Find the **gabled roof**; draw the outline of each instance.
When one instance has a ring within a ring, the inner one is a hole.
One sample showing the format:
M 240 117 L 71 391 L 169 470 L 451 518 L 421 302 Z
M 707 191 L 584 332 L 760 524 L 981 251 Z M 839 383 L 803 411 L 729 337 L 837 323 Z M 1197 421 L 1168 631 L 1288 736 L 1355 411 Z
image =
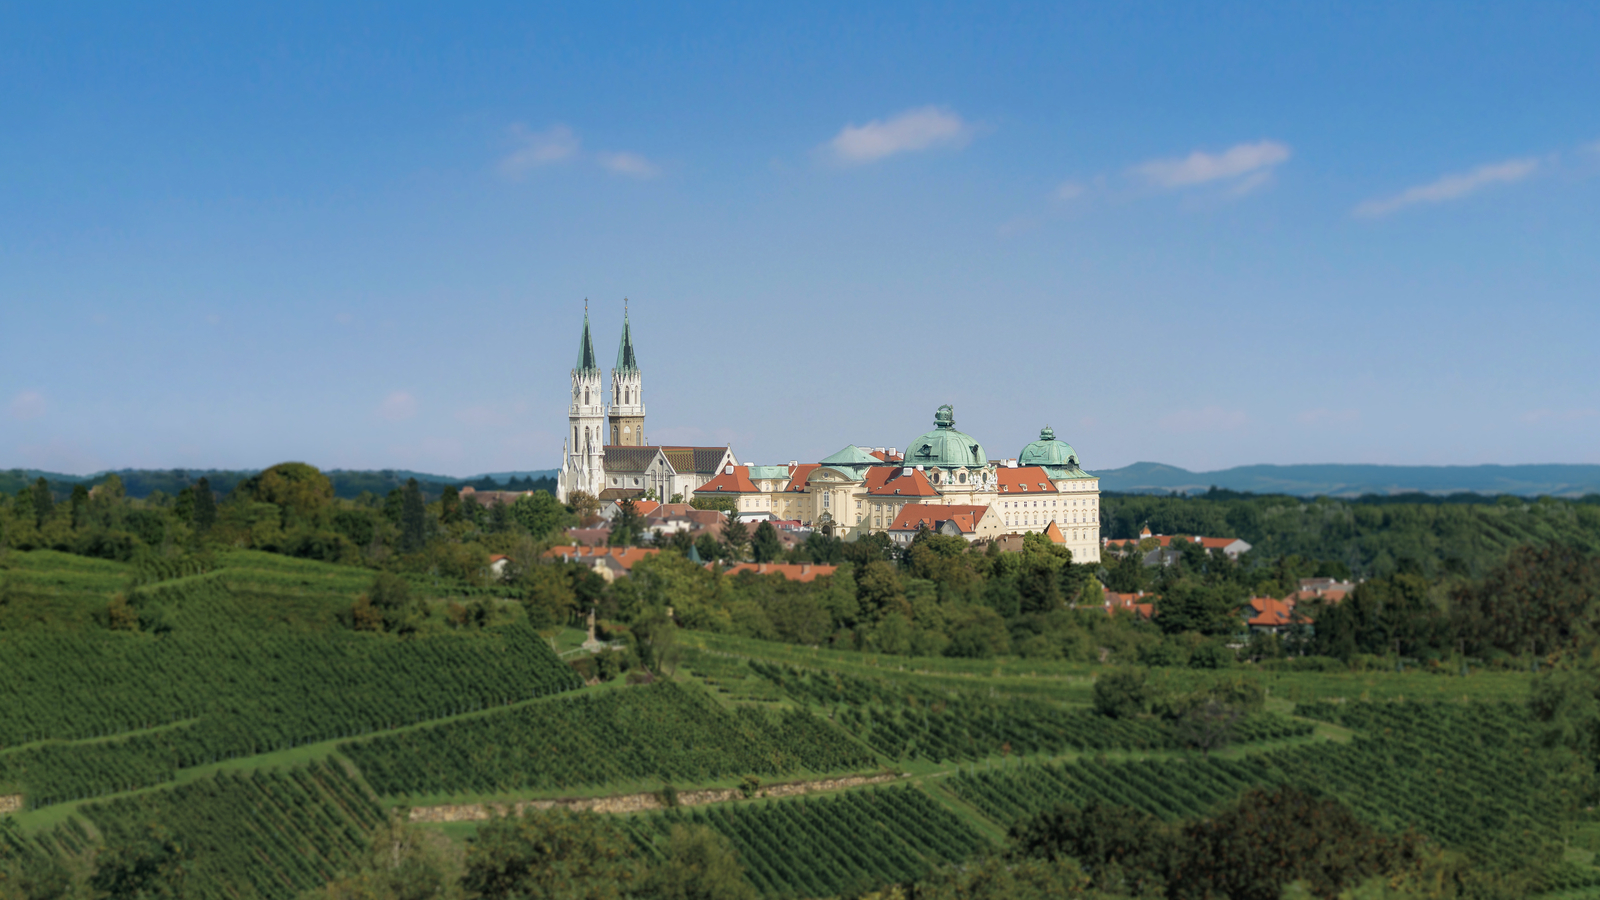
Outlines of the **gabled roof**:
M 878 457 L 858 446 L 851 444 L 821 461 L 823 465 L 874 465 L 881 461 Z
M 747 467 L 731 465 L 700 487 L 695 489 L 695 494 L 708 493 L 761 493 L 759 487 L 752 482 L 749 476 Z
M 1066 539 L 1055 521 L 1052 519 L 1047 525 L 1043 532 L 1053 543 L 1062 544 L 1066 543 Z
M 1284 626 L 1297 622 L 1312 622 L 1303 615 L 1295 617 L 1296 604 L 1291 600 L 1284 600 L 1268 597 L 1252 597 L 1245 609 L 1248 625 L 1260 627 L 1269 627 Z
M 882 466 L 876 466 L 866 472 L 865 486 L 868 494 L 876 496 L 901 496 L 934 497 L 940 494 L 923 472 L 913 468 Z
M 660 446 L 659 448 L 666 456 L 674 471 L 679 474 L 697 474 L 710 475 L 718 472 L 725 456 L 731 455 L 727 447 Z
M 1050 494 L 1059 493 L 1049 474 L 1042 466 L 1022 466 L 1017 468 L 1003 467 L 996 470 L 999 492 L 1007 494 L 1017 493 L 1042 494 Z
M 662 450 L 662 448 L 655 446 L 608 445 L 604 447 L 605 461 L 604 467 L 607 472 L 628 474 L 644 472 Z
M 597 359 L 593 346 L 586 305 L 580 342 L 579 356 L 575 368 L 579 373 L 588 373 L 599 374 Z
M 625 306 L 624 324 L 619 345 L 615 370 L 624 373 L 634 373 L 639 371 L 631 338 L 631 331 Z
M 889 531 L 916 531 L 925 524 L 930 530 L 936 529 L 941 522 L 952 521 L 965 534 L 974 533 L 989 507 L 976 505 L 953 505 L 914 503 L 902 506 Z

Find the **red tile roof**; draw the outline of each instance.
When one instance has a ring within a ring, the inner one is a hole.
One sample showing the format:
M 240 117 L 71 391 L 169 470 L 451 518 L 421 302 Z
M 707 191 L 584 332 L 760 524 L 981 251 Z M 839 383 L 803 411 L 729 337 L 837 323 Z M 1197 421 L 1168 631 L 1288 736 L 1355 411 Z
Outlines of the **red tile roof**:
M 1028 493 L 1032 494 L 1049 493 L 1059 493 L 1046 471 L 1042 467 L 1031 466 L 1014 468 L 1001 467 L 996 470 L 1000 493 Z
M 720 493 L 763 493 L 749 477 L 749 467 L 735 465 L 724 467 L 723 471 L 700 487 L 695 489 L 696 494 L 709 492 Z
M 917 531 L 923 524 L 932 529 L 941 521 L 954 521 L 963 534 L 974 533 L 989 507 L 976 505 L 950 505 L 911 503 L 902 507 L 889 530 L 894 531 Z
M 1249 614 L 1247 625 L 1262 627 L 1272 627 L 1285 626 L 1295 622 L 1312 622 L 1302 614 L 1297 619 L 1295 615 L 1296 603 L 1292 600 L 1267 597 L 1252 597 L 1245 608 Z
M 740 563 L 724 569 L 725 574 L 732 576 L 744 572 L 751 572 L 758 575 L 780 575 L 789 580 L 801 582 L 809 582 L 820 576 L 832 576 L 839 568 L 834 565 L 806 564 L 754 563 Z M 708 563 L 705 568 L 711 568 L 716 564 Z
M 598 561 L 603 560 L 617 564 L 624 570 L 630 570 L 638 562 L 661 551 L 656 549 L 632 547 L 557 546 L 547 550 L 543 555 L 549 558 L 558 558 L 564 561 Z
M 633 503 L 636 514 L 642 517 L 647 516 L 653 513 L 662 506 L 659 502 L 641 499 L 635 499 Z M 620 510 L 622 500 L 618 500 L 616 504 Z
M 790 479 L 784 490 L 798 492 L 804 490 L 807 480 L 812 472 L 820 467 L 820 463 L 799 464 L 793 468 L 790 474 Z
M 915 496 L 932 497 L 940 495 L 924 472 L 912 468 L 885 466 L 876 466 L 869 469 L 866 474 L 865 485 L 868 494 L 878 496 Z
M 1135 593 L 1119 593 L 1107 591 L 1105 595 L 1107 600 L 1107 614 L 1113 614 L 1119 610 L 1131 611 L 1146 619 L 1152 618 L 1154 611 L 1153 602 L 1138 602 L 1147 595 L 1142 591 Z
M 1053 543 L 1062 544 L 1066 543 L 1066 539 L 1055 521 L 1052 519 L 1047 525 L 1043 532 Z

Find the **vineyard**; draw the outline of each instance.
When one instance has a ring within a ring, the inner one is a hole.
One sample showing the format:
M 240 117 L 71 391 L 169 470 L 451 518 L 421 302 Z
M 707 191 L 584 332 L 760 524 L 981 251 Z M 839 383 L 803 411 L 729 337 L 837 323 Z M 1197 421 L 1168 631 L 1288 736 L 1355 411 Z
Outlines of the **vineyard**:
M 0 784 L 21 784 L 31 808 L 169 781 L 177 769 L 364 734 L 576 689 L 582 681 L 529 626 L 509 625 L 473 632 L 441 632 L 411 639 L 313 625 L 332 616 L 333 603 L 347 603 L 367 576 L 347 569 L 288 560 L 286 565 L 248 568 L 238 565 L 132 589 L 134 607 L 157 616 L 167 630 L 154 634 L 36 627 L 0 633 Z M 93 565 L 93 577 L 107 577 L 104 566 Z
M 371 831 L 383 821 L 384 812 L 343 769 L 335 765 L 317 764 L 284 772 L 255 772 L 247 775 L 227 774 L 178 787 L 83 807 L 82 813 L 110 843 L 141 838 L 154 822 L 194 851 L 193 871 L 185 881 L 185 896 L 221 900 L 250 895 L 287 900 L 324 883 L 367 848 Z
M 919 789 L 898 787 L 849 792 L 825 798 L 779 801 L 687 811 L 677 810 L 627 820 L 635 841 L 648 849 L 676 823 L 706 825 L 729 838 L 747 865 L 747 876 L 763 894 L 775 897 L 823 897 L 849 894 L 920 877 L 942 863 L 963 861 L 986 844 L 983 838 L 951 812 Z
M 780 776 L 803 770 L 820 772 L 867 769 L 876 765 L 871 753 L 820 719 L 803 712 L 776 713 L 752 708 L 726 709 L 699 692 L 666 681 L 649 687 L 554 699 L 455 722 L 341 745 L 340 751 L 354 761 L 380 795 L 487 794 L 515 791 L 564 789 L 652 779 L 670 782 L 696 783 L 745 774 Z
M 934 691 L 827 672 L 816 672 L 752 662 L 750 668 L 799 702 L 838 708 L 838 723 L 892 760 L 924 759 L 934 762 L 965 762 L 1000 754 L 1036 755 L 1109 750 L 1151 751 L 1180 749 L 1180 741 L 1171 726 L 1158 721 L 1112 719 L 1081 707 L 1068 707 L 1031 698 L 986 697 L 975 692 Z M 1257 714 L 1244 719 L 1236 728 L 1236 741 L 1255 742 L 1310 735 L 1314 726 L 1270 714 Z
M 1558 835 L 1561 800 L 1529 752 L 1526 714 L 1511 706 L 1444 704 L 1323 704 L 1301 711 L 1364 730 L 1350 745 L 1327 743 L 1268 752 L 1239 759 L 1205 758 L 1111 762 L 1085 760 L 1069 763 L 1004 767 L 998 771 L 963 772 L 951 780 L 951 789 L 995 821 L 1006 824 L 1064 802 L 1082 806 L 1090 800 L 1135 807 L 1167 820 L 1202 815 L 1251 787 L 1285 783 L 1334 793 L 1375 825 L 1392 830 L 1415 829 L 1447 845 L 1522 859 L 1540 859 Z

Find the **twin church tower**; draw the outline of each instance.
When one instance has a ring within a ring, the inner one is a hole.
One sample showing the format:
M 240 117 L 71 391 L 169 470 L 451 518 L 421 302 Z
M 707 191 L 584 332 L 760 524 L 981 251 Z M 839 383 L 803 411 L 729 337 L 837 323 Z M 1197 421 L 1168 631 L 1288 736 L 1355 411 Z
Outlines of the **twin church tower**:
M 605 446 L 637 447 L 645 444 L 643 432 L 645 409 L 642 399 L 642 377 L 633 346 L 625 301 L 624 321 L 615 364 L 611 371 L 610 393 L 606 392 L 593 344 L 586 303 L 577 365 L 571 372 L 572 398 L 569 410 L 570 433 L 564 440 L 563 464 L 558 479 L 558 498 L 564 502 L 576 490 L 598 497 L 605 486 Z

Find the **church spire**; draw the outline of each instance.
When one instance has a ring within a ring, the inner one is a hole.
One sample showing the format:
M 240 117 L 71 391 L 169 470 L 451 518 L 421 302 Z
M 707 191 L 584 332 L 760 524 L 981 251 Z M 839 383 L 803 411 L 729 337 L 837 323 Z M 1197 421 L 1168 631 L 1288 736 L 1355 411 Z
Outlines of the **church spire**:
M 596 354 L 593 347 L 586 300 L 580 351 L 576 368 L 577 372 L 599 374 Z
M 625 307 L 624 324 L 616 360 L 615 371 L 622 373 L 633 373 L 638 371 L 638 366 L 632 341 L 627 309 L 627 302 L 625 298 Z

